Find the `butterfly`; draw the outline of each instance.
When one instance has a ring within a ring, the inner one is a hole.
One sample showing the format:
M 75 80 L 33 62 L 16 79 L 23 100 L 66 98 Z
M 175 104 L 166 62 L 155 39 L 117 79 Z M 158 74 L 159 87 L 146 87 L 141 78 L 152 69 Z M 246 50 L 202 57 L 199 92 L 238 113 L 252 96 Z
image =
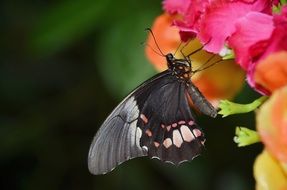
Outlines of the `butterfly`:
M 88 157 L 88 167 L 90 172 L 95 175 L 107 173 L 123 162 L 136 157 L 146 156 L 159 159 L 163 161 L 178 165 L 186 161 L 189 161 L 199 155 L 204 147 L 205 138 L 203 132 L 197 123 L 194 113 L 196 109 L 209 116 L 215 118 L 217 115 L 217 111 L 206 99 L 195 85 L 191 82 L 191 76 L 195 73 L 192 69 L 190 59 L 185 56 L 181 59 L 175 58 L 173 54 L 169 53 L 165 55 L 168 69 L 154 76 L 141 84 L 126 97 L 112 112 L 103 123 L 94 138 L 91 144 Z

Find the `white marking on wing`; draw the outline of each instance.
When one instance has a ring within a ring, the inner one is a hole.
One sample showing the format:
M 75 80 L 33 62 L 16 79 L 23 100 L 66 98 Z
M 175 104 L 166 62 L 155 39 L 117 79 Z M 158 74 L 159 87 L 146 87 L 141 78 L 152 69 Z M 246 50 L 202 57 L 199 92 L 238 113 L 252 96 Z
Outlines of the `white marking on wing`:
M 183 143 L 183 140 L 180 134 L 179 130 L 174 130 L 173 133 L 173 143 L 176 147 L 180 148 L 182 143 Z
M 190 142 L 195 139 L 194 135 L 192 133 L 189 128 L 185 125 L 182 125 L 180 128 L 181 134 L 184 140 L 184 141 L 189 142 Z
M 163 144 L 165 148 L 169 148 L 172 144 L 172 140 L 170 138 L 166 138 L 163 142 Z

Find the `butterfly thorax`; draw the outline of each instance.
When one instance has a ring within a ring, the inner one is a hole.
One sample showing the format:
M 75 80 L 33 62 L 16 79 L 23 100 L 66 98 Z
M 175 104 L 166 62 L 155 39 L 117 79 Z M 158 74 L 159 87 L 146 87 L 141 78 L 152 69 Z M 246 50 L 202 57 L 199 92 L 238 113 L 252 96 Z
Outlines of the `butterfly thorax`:
M 173 75 L 177 78 L 189 83 L 190 79 L 192 75 L 192 70 L 191 65 L 189 61 L 185 59 L 177 59 L 170 53 L 166 55 L 167 63 L 169 70 L 171 70 Z

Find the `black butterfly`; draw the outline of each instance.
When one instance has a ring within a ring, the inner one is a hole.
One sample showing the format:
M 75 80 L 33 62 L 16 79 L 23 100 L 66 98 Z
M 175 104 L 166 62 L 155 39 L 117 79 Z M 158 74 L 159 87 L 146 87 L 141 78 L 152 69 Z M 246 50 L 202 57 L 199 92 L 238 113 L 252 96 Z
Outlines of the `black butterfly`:
M 212 117 L 216 117 L 217 113 L 216 109 L 209 103 L 198 89 L 191 81 L 191 75 L 195 72 L 192 71 L 191 62 L 188 57 L 181 59 L 177 59 L 170 53 L 165 55 L 167 62 L 168 69 L 158 74 L 146 81 L 129 94 L 113 111 L 104 122 L 94 138 L 89 151 L 88 162 L 88 166 L 91 173 L 96 174 L 103 174 L 112 170 L 118 165 L 125 161 L 136 157 L 145 156 L 152 158 L 157 158 L 165 162 L 169 162 L 177 165 L 185 161 L 188 161 L 199 155 L 204 146 L 205 138 L 203 132 L 196 123 L 193 111 L 194 107 L 203 113 Z

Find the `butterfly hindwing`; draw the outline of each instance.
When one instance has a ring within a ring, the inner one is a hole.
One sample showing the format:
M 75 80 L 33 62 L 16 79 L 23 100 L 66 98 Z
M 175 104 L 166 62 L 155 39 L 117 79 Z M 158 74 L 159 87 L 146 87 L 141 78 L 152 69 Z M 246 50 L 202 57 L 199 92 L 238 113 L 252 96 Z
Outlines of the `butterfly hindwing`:
M 204 145 L 203 144 L 205 139 L 203 133 L 195 123 L 193 114 L 189 106 L 187 94 L 188 92 L 188 87 L 186 84 L 170 79 L 168 83 L 153 91 L 142 108 L 141 108 L 139 120 L 137 124 L 142 130 L 142 136 L 140 142 L 141 146 L 148 150 L 148 156 L 152 158 L 157 158 L 163 161 L 175 164 L 179 164 L 185 161 L 191 160 L 198 155 L 199 155 Z

